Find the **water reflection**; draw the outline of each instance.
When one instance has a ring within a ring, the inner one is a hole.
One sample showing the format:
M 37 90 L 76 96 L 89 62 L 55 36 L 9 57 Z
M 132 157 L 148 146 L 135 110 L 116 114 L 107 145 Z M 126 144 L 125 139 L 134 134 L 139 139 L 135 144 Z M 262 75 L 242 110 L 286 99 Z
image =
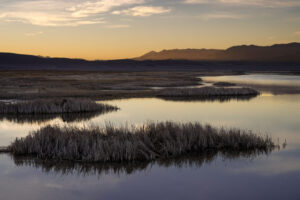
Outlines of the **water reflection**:
M 247 75 L 229 76 L 213 76 L 201 77 L 203 81 L 214 82 L 228 82 L 235 83 L 254 84 L 268 85 L 281 86 L 300 86 L 300 76 L 296 75 L 286 75 L 266 74 L 251 74 Z
M 270 199 L 274 200 L 289 199 L 298 200 L 300 195 L 299 189 L 300 175 L 300 125 L 299 121 L 300 113 L 300 95 L 270 95 L 271 91 L 249 101 L 228 101 L 224 102 L 216 101 L 212 102 L 194 101 L 189 102 L 177 101 L 166 101 L 159 99 L 136 99 L 107 101 L 107 103 L 121 107 L 120 111 L 98 116 L 81 124 L 86 125 L 90 123 L 100 126 L 106 122 L 110 122 L 116 125 L 128 124 L 143 124 L 149 120 L 152 121 L 199 122 L 211 124 L 215 126 L 237 127 L 242 129 L 251 130 L 257 133 L 268 134 L 276 141 L 280 138 L 280 144 L 288 144 L 285 148 L 266 155 L 263 151 L 261 154 L 241 155 L 224 154 L 215 152 L 208 155 L 201 155 L 186 157 L 165 161 L 160 161 L 149 163 L 95 164 L 65 163 L 56 163 L 32 159 L 32 158 L 9 157 L 9 154 L 0 154 L 0 199 L 15 199 L 32 200 L 39 199 L 50 200 L 55 199 L 59 200 L 72 199 L 80 200 L 85 199 L 97 200 L 102 199 L 141 199 L 145 200 L 162 199 L 244 199 L 248 200 L 259 199 Z M 0 123 L 0 146 L 9 145 L 10 141 L 17 137 L 25 137 L 30 131 L 40 128 L 40 125 L 15 123 L 1 118 Z M 60 118 L 49 122 L 50 124 L 57 123 L 65 125 Z M 101 175 L 100 179 L 92 174 Z
M 227 82 L 237 84 L 238 86 L 251 87 L 255 89 L 264 93 L 281 94 L 300 94 L 300 76 L 298 75 L 286 75 L 266 74 L 249 74 L 249 75 L 227 76 L 209 76 L 201 77 L 203 81 L 207 82 L 212 84 L 218 82 Z
M 54 173 L 60 175 L 72 175 L 74 174 L 82 176 L 86 176 L 95 175 L 100 176 L 106 174 L 126 174 L 128 175 L 136 173 L 136 172 L 145 171 L 155 165 L 168 168 L 174 166 L 178 168 L 187 167 L 195 167 L 200 168 L 204 164 L 210 163 L 219 157 L 224 159 L 233 160 L 241 158 L 253 159 L 261 155 L 269 155 L 271 152 L 271 150 L 263 151 L 265 150 L 238 151 L 215 151 L 211 150 L 200 154 L 194 154 L 186 156 L 181 156 L 176 158 L 159 160 L 154 161 L 150 162 L 141 162 L 137 161 L 133 162 L 109 163 L 87 163 L 67 161 L 56 161 L 42 160 L 34 157 L 22 156 L 17 156 L 11 155 L 11 157 L 14 162 L 16 166 L 22 167 L 27 166 L 36 168 L 41 170 L 45 173 Z

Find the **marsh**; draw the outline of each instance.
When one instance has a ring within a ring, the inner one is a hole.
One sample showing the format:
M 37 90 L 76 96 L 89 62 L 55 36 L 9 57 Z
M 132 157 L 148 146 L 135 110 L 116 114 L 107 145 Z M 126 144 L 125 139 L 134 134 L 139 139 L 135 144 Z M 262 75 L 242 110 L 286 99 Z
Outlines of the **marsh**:
M 258 90 L 261 94 L 253 98 L 241 100 L 233 98 L 225 101 L 219 100 L 208 101 L 198 100 L 187 101 L 183 100 L 178 101 L 153 98 L 139 98 L 104 100 L 96 101 L 119 107 L 118 111 L 92 117 L 88 120 L 65 121 L 59 116 L 39 121 L 31 120 L 17 121 L 1 118 L 0 125 L 0 146 L 7 146 L 17 138 L 25 137 L 32 131 L 36 131 L 45 126 L 72 126 L 82 128 L 92 126 L 104 126 L 109 123 L 116 127 L 129 127 L 134 124 L 139 127 L 148 122 L 157 122 L 170 121 L 183 123 L 198 122 L 221 128 L 238 128 L 251 131 L 263 136 L 269 135 L 280 148 L 267 153 L 233 155 L 225 152 L 214 153 L 207 155 L 191 155 L 192 158 L 183 158 L 145 163 L 109 164 L 97 164 L 55 163 L 27 158 L 12 157 L 8 154 L 0 154 L 0 184 L 1 196 L 8 199 L 12 196 L 24 199 L 39 199 L 42 190 L 44 199 L 63 199 L 67 198 L 78 199 L 84 197 L 88 199 L 115 199 L 119 198 L 136 199 L 154 199 L 163 198 L 168 199 L 197 198 L 204 197 L 210 199 L 228 198 L 259 199 L 295 199 L 299 198 L 298 184 L 300 180 L 300 147 L 299 127 L 300 105 L 300 94 L 284 94 L 276 95 L 268 90 Z M 229 79 L 225 82 L 234 82 Z M 200 79 L 206 79 L 202 75 Z M 13 189 L 8 185 L 14 185 Z M 231 188 L 235 188 L 234 193 Z

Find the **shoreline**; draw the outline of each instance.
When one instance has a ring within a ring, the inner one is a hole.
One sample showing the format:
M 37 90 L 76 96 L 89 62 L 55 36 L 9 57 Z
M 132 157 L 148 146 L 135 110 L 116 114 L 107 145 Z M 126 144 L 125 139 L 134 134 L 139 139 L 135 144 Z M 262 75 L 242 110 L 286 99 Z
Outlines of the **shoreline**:
M 116 72 L 64 71 L 0 71 L 0 86 L 0 100 L 24 100 L 42 98 L 88 98 L 94 100 L 109 100 L 135 98 L 156 98 L 159 94 L 160 90 L 180 89 L 181 88 L 195 88 L 208 86 L 210 85 L 203 85 L 203 81 L 201 77 L 209 76 L 240 75 L 245 74 L 248 72 L 220 71 L 215 71 L 207 72 L 203 71 L 191 72 L 174 71 L 170 72 L 163 71 L 157 72 Z M 274 94 L 300 94 L 300 87 L 284 86 L 246 84 L 238 84 L 233 87 L 250 87 L 262 93 L 265 91 Z M 277 73 L 278 74 L 287 74 L 279 72 L 267 72 L 263 74 Z M 152 88 L 160 88 L 159 90 Z

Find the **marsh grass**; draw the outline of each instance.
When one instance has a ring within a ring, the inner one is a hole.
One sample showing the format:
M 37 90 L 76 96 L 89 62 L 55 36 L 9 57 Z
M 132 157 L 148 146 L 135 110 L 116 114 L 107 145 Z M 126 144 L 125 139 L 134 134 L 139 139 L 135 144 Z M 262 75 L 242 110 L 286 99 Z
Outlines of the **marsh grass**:
M 259 92 L 251 88 L 244 88 L 246 87 L 240 88 L 232 88 L 216 87 L 212 87 L 208 86 L 210 87 L 194 88 L 174 89 L 162 90 L 158 95 L 158 97 L 188 97 L 192 98 L 193 97 L 201 98 L 210 97 L 208 98 L 214 97 L 218 97 L 229 96 L 233 97 L 238 96 L 255 96 L 259 95 Z
M 235 83 L 225 82 L 217 82 L 213 84 L 214 86 L 221 87 L 229 87 L 236 86 L 236 84 Z
M 197 102 L 201 101 L 202 102 L 228 102 L 233 100 L 238 101 L 249 101 L 254 98 L 258 96 L 256 95 L 241 95 L 237 96 L 170 96 L 158 97 L 161 99 L 168 101 L 176 101 L 193 102 L 193 101 Z
M 0 153 L 9 153 L 10 151 L 11 150 L 7 147 L 1 147 L 0 145 Z
M 167 159 L 195 153 L 201 153 L 212 150 L 217 151 L 265 151 L 267 152 L 273 149 L 275 146 L 270 137 L 263 137 L 256 135 L 249 131 L 244 131 L 237 129 L 220 129 L 214 128 L 208 125 L 204 126 L 198 123 L 184 123 L 163 122 L 159 123 L 149 123 L 143 126 L 127 128 L 125 127 L 115 128 L 109 125 L 104 128 L 95 127 L 93 128 L 87 128 L 47 126 L 37 131 L 33 132 L 25 138 L 17 139 L 8 147 L 13 155 L 30 155 L 41 159 L 52 160 L 64 160 L 90 162 L 112 162 L 135 161 L 149 161 L 159 159 Z
M 98 116 L 109 112 L 113 112 L 114 110 L 112 111 L 108 111 L 104 112 L 98 111 L 89 112 L 73 113 L 67 113 L 47 114 L 0 114 L 0 121 L 4 120 L 8 120 L 8 121 L 21 124 L 28 123 L 30 124 L 37 123 L 39 124 L 42 123 L 59 118 L 64 122 L 81 122 L 90 120 Z
M 110 105 L 104 104 L 99 104 L 91 100 L 87 99 L 81 99 L 65 98 L 63 99 L 41 99 L 26 101 L 19 101 L 15 103 L 0 103 L 0 113 L 3 114 L 47 114 L 70 113 L 74 113 L 95 112 L 103 112 L 103 113 L 119 109 L 118 108 Z

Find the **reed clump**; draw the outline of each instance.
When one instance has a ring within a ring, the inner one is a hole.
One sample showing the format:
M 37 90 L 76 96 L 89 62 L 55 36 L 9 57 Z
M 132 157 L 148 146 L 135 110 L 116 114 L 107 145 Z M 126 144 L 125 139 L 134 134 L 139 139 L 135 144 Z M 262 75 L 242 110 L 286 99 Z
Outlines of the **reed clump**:
M 249 101 L 254 98 L 258 96 L 256 95 L 240 95 L 238 96 L 180 96 L 158 97 L 160 98 L 167 101 L 174 101 L 193 102 L 193 101 L 197 102 L 201 101 L 202 102 L 223 102 L 228 102 L 233 100 L 238 101 Z
M 13 155 L 30 155 L 42 159 L 52 160 L 50 159 L 90 162 L 112 162 L 135 161 L 149 161 L 159 159 L 164 159 L 173 158 L 194 153 L 201 153 L 212 150 L 217 151 L 254 151 L 258 150 L 267 152 L 273 149 L 275 146 L 270 137 L 262 137 L 248 131 L 244 131 L 237 129 L 220 129 L 214 128 L 208 125 L 204 126 L 199 123 L 184 123 L 163 122 L 159 123 L 149 123 L 143 126 L 127 128 L 123 127 L 115 128 L 108 125 L 103 128 L 96 127 L 92 128 L 63 127 L 53 126 L 47 126 L 37 131 L 33 132 L 25 138 L 17 139 L 8 147 Z
M 163 90 L 157 95 L 160 97 L 204 97 L 233 96 L 255 96 L 259 95 L 259 92 L 251 88 L 241 87 L 243 88 L 235 88 L 215 87 L 204 87 L 200 88 L 194 88 L 174 89 Z
M 221 87 L 229 87 L 236 86 L 236 84 L 235 83 L 225 82 L 217 82 L 213 84 L 214 86 Z
M 107 112 L 119 109 L 118 108 L 110 105 L 104 104 L 100 104 L 88 99 L 63 98 L 65 99 L 41 99 L 26 101 L 20 101 L 13 103 L 0 103 L 0 114 L 47 114 L 68 113 L 73 113 L 96 112 Z
M 28 123 L 30 124 L 47 122 L 53 120 L 57 118 L 61 119 L 64 122 L 79 122 L 88 121 L 103 114 L 105 114 L 109 112 L 113 112 L 114 110 L 112 111 L 107 111 L 103 112 L 99 111 L 88 112 L 72 113 L 65 113 L 45 114 L 0 114 L 0 121 L 7 120 L 11 122 L 22 124 Z
M 9 153 L 10 151 L 11 150 L 7 147 L 1 147 L 0 145 L 0 153 Z

